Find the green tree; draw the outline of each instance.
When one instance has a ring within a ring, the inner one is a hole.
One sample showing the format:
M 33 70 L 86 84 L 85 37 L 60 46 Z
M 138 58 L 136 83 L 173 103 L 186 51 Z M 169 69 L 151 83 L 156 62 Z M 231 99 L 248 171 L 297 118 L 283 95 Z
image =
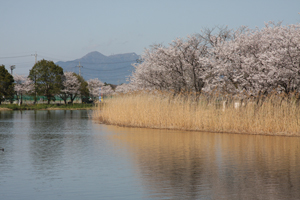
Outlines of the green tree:
M 35 86 L 35 93 L 39 95 L 45 95 L 47 99 L 49 105 L 51 100 L 55 100 L 55 95 L 60 94 L 60 90 L 62 89 L 64 76 L 63 69 L 52 61 L 48 61 L 43 59 L 35 64 L 31 70 L 30 69 L 29 78 L 34 82 Z
M 84 98 L 88 98 L 89 96 L 88 84 L 84 79 L 83 77 L 77 74 L 74 74 L 77 78 L 80 83 L 80 96 L 82 101 Z
M 0 68 L 0 103 L 6 99 L 10 99 L 11 100 L 13 99 L 14 91 L 14 80 L 12 75 L 6 70 L 4 65 L 1 65 Z

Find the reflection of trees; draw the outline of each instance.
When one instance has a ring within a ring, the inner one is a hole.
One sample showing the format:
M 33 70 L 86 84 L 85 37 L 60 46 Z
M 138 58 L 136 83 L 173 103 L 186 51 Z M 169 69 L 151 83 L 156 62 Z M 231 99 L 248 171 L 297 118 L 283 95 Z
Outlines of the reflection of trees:
M 30 154 L 32 158 L 32 163 L 38 172 L 42 173 L 50 173 L 58 170 L 56 166 L 58 166 L 61 162 L 63 151 L 63 140 L 64 136 L 61 131 L 64 127 L 64 121 L 63 116 L 59 111 L 60 115 L 56 112 L 46 111 L 36 111 L 35 115 L 31 115 L 35 118 L 32 124 L 30 135 L 29 133 L 30 139 Z
M 64 158 L 66 147 L 72 146 L 76 147 L 75 150 L 81 147 L 86 145 L 86 139 L 80 134 L 78 134 L 78 130 L 82 129 L 86 129 L 87 120 L 79 120 L 86 114 L 82 111 L 60 111 L 38 111 L 31 117 L 35 118 L 31 124 L 30 131 L 30 154 L 32 158 L 32 163 L 35 168 L 37 172 L 39 172 L 44 175 L 49 175 L 49 173 L 55 173 L 58 171 L 63 170 L 62 166 L 64 163 Z M 75 133 L 73 135 L 74 129 L 76 129 Z
M 198 198 L 227 199 L 246 199 L 251 197 L 251 199 L 300 199 L 300 171 L 298 170 L 300 166 L 300 138 L 276 137 L 261 136 L 205 133 L 141 129 L 125 129 L 109 126 L 108 128 L 113 132 L 122 132 L 111 137 L 114 141 L 124 147 L 129 149 L 133 154 L 134 163 L 144 185 L 150 191 L 156 191 L 150 194 L 157 194 L 163 197 L 169 196 L 173 199 L 194 199 Z
M 7 171 L 7 169 L 11 169 L 13 162 L 10 158 L 12 155 L 12 151 L 11 151 L 7 149 L 11 149 L 13 145 L 13 140 L 14 136 L 12 133 L 14 128 L 14 124 L 13 121 L 15 117 L 14 113 L 10 111 L 0 111 L 0 148 L 4 148 L 5 150 L 5 152 L 0 151 L 0 174 Z

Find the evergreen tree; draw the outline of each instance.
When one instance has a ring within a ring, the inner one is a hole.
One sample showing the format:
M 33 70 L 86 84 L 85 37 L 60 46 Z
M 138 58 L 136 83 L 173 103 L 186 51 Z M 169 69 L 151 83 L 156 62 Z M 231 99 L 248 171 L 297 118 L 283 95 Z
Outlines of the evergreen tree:
M 75 74 L 74 74 L 77 78 L 80 83 L 80 87 L 79 91 L 80 91 L 81 100 L 82 100 L 89 97 L 89 93 L 88 84 L 82 76 Z
M 48 61 L 43 59 L 35 64 L 31 70 L 30 69 L 29 78 L 34 82 L 35 86 L 35 90 L 36 94 L 46 96 L 49 104 L 51 100 L 55 100 L 55 95 L 61 94 L 60 93 L 61 89 L 62 89 L 64 77 L 63 69 L 52 61 Z
M 14 91 L 14 80 L 12 75 L 6 70 L 4 65 L 1 65 L 0 68 L 0 103 L 6 99 L 13 99 Z

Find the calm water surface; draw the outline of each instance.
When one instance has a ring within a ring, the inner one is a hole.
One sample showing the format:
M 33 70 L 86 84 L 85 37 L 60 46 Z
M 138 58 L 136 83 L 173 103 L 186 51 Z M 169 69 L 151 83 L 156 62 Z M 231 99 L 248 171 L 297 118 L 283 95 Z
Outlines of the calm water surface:
M 173 131 L 129 128 L 123 128 L 98 124 L 89 119 L 93 111 L 0 111 L 0 148 L 5 148 L 4 152 L 0 151 L 0 199 L 7 200 L 32 200 L 37 199 L 50 200 L 115 199 L 283 199 L 300 199 L 300 138 L 284 137 L 258 136 Z

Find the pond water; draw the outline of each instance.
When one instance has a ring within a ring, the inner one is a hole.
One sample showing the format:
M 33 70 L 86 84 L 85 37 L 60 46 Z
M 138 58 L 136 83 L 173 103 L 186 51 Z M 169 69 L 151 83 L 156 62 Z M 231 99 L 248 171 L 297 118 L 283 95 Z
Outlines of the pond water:
M 0 148 L 5 148 L 0 153 L 0 189 L 1 199 L 8 200 L 41 200 L 124 199 L 270 199 L 300 199 L 300 138 L 294 137 L 282 137 L 190 132 L 116 127 L 98 124 L 89 118 L 93 111 L 0 111 Z

